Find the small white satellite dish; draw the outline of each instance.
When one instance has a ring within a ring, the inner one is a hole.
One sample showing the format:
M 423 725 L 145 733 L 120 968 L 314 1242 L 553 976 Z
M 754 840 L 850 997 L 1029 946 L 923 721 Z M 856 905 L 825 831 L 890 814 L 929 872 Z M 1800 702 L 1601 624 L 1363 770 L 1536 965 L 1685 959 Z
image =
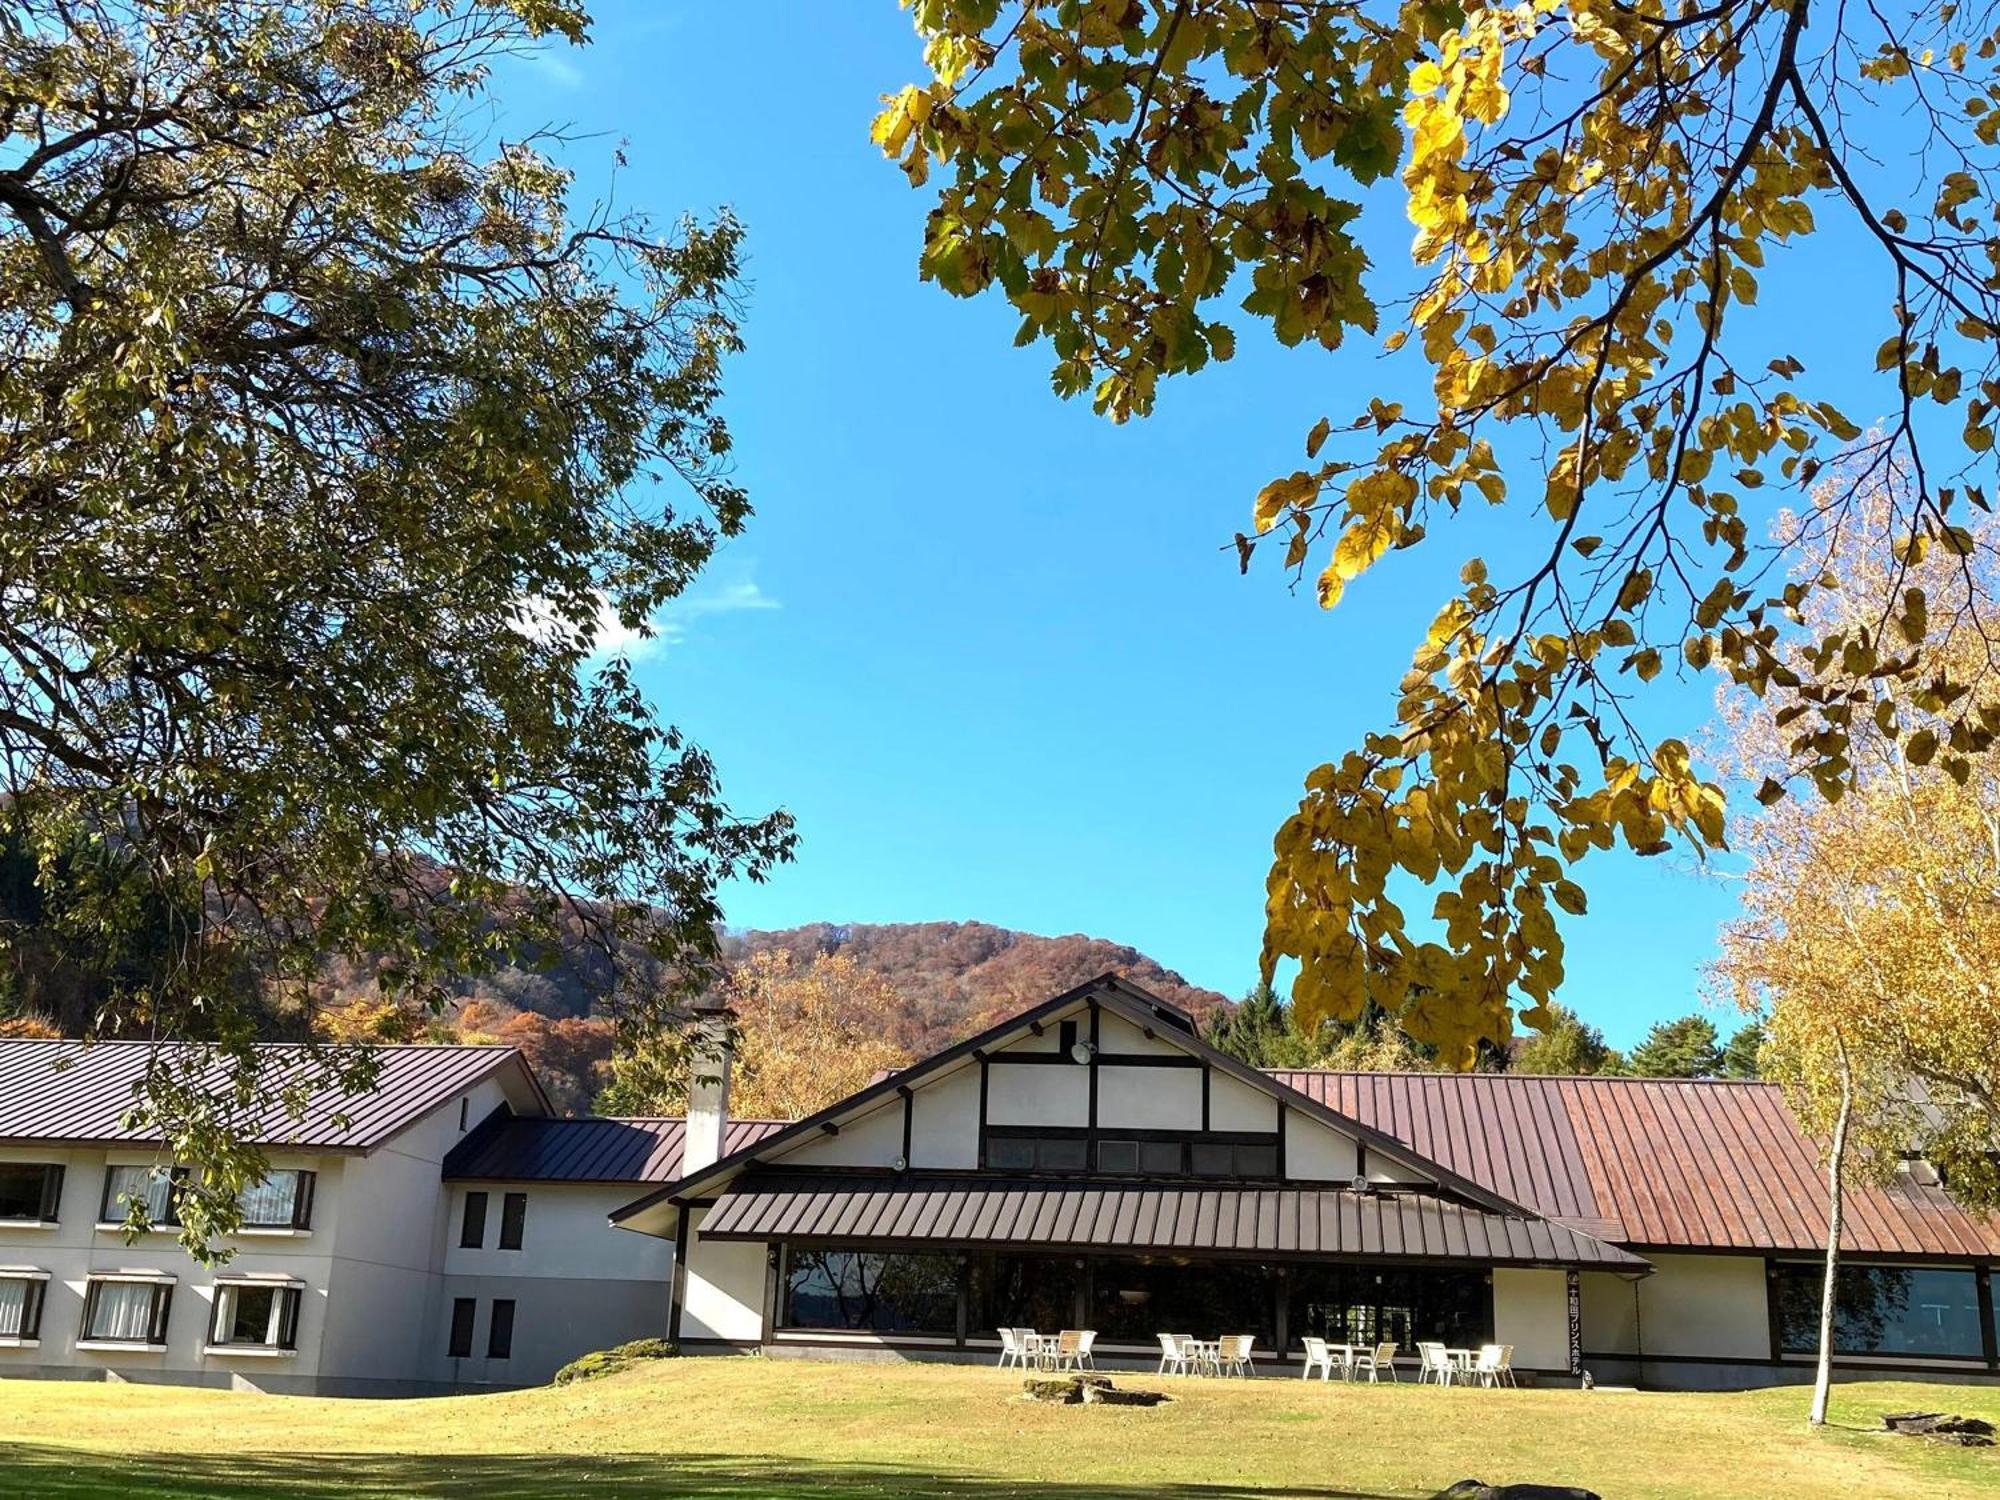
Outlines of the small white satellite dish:
M 1368 1176 L 1361 1174 L 1356 1174 L 1351 1179 L 1350 1185 L 1352 1190 L 1356 1192 L 1367 1192 L 1371 1185 Z
M 1071 1046 L 1071 1055 L 1075 1062 L 1082 1064 L 1089 1064 L 1096 1050 L 1093 1044 L 1086 1040 L 1080 1040 Z
M 899 1172 L 907 1171 L 908 1163 L 906 1158 L 902 1156 L 898 1156 L 894 1161 L 892 1165 L 892 1170 Z

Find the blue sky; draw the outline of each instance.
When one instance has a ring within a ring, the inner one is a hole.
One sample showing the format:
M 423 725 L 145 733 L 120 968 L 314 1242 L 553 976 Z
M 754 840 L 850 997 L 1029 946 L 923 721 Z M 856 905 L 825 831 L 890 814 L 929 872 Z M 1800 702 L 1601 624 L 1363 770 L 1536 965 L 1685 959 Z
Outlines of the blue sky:
M 894 0 L 782 5 L 599 1 L 593 46 L 506 67 L 498 80 L 506 133 L 550 122 L 579 132 L 566 155 L 593 192 L 622 142 L 616 199 L 666 217 L 732 205 L 750 232 L 748 351 L 730 370 L 728 410 L 757 514 L 640 658 L 641 676 L 664 712 L 714 753 L 735 806 L 790 808 L 802 831 L 798 860 L 766 885 L 727 892 L 733 925 L 976 919 L 1041 933 L 1083 932 L 1133 944 L 1196 983 L 1239 994 L 1254 979 L 1271 834 L 1295 803 L 1304 773 L 1390 718 L 1394 682 L 1466 555 L 1507 565 L 1509 512 L 1458 523 L 1370 575 L 1329 615 L 1268 567 L 1241 578 L 1227 544 L 1262 482 L 1295 466 L 1312 421 L 1359 406 L 1373 387 L 1374 354 L 1288 352 L 1246 323 L 1237 360 L 1167 389 L 1155 417 L 1120 429 L 1050 395 L 1045 350 L 1011 348 L 1014 320 L 998 298 L 960 302 L 917 280 L 915 262 L 927 200 L 865 138 L 878 95 L 920 75 L 917 42 Z M 1655 1019 L 1689 1010 L 1732 892 L 1683 860 L 1600 857 L 1589 866 L 1592 914 L 1571 924 L 1566 1001 L 1624 1045 Z M 1669 708 L 1689 722 L 1706 711 L 1707 687 L 1660 682 Z M 1378 261 L 1407 251 L 1407 227 L 1386 216 Z

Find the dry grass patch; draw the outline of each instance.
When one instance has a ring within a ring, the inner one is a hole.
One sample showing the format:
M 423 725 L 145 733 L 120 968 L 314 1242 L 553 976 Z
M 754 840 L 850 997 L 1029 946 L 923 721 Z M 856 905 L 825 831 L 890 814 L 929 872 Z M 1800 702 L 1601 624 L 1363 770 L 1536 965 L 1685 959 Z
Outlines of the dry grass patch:
M 1942 1500 L 2000 1493 L 2000 1451 L 1945 1450 L 1865 1432 L 1886 1411 L 1932 1406 L 2000 1418 L 2000 1390 L 1887 1383 L 1843 1387 L 1832 1432 L 1807 1432 L 1802 1390 L 1693 1395 L 1347 1387 L 1276 1379 L 1232 1383 L 1123 1377 L 1127 1384 L 1170 1387 L 1177 1400 L 1157 1409 L 1039 1406 L 1014 1399 L 1018 1378 L 983 1368 L 808 1363 L 751 1359 L 678 1360 L 567 1388 L 406 1402 L 339 1401 L 130 1386 L 0 1382 L 0 1493 L 58 1500 L 237 1500 L 463 1496 L 507 1500 L 586 1492 L 596 1500 L 650 1500 L 654 1497 L 946 1497 L 979 1500 L 1031 1491 L 1049 1500 L 1279 1495 L 1326 1500 L 1429 1496 L 1459 1477 L 1583 1484 L 1614 1500 L 1865 1494 L 1877 1500 Z

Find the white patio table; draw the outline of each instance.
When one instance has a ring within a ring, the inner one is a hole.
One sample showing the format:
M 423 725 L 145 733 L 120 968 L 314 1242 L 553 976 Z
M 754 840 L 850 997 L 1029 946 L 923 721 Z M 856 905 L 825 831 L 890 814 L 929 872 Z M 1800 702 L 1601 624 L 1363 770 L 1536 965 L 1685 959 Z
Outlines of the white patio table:
M 1373 1346 L 1358 1344 L 1329 1342 L 1327 1346 L 1329 1353 L 1337 1357 L 1340 1363 L 1340 1372 L 1343 1380 L 1352 1380 L 1358 1355 L 1363 1349 Z

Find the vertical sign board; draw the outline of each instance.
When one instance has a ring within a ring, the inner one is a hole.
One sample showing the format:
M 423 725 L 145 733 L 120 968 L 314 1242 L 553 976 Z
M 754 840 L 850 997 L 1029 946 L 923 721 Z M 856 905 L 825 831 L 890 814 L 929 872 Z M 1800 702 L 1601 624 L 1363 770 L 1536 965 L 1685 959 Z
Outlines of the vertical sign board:
M 1566 1272 L 1568 1374 L 1579 1377 L 1582 1373 L 1582 1345 L 1580 1291 L 1580 1274 L 1574 1268 Z

